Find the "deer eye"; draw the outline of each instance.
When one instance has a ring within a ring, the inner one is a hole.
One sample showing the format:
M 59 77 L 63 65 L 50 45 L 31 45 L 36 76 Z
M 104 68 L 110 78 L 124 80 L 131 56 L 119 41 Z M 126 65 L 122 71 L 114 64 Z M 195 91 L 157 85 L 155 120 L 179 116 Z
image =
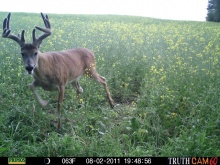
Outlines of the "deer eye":
M 38 53 L 36 52 L 34 54 L 36 57 Z

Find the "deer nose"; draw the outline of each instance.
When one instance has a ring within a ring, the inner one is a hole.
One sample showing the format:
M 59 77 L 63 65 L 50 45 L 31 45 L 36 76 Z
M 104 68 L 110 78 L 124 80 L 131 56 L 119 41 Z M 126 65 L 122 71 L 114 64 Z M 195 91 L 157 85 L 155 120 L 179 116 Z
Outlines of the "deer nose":
M 26 66 L 25 68 L 28 72 L 30 74 L 34 68 L 35 67 L 30 66 Z

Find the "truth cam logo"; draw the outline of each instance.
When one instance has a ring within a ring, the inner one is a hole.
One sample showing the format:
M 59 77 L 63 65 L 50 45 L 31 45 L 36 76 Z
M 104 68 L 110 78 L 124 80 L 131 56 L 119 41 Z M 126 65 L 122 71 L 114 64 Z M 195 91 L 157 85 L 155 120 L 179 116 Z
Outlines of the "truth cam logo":
M 184 158 L 168 158 L 169 164 L 170 165 L 217 165 L 218 163 L 218 157 L 196 157 L 188 158 L 190 157 L 186 158 L 188 157 Z

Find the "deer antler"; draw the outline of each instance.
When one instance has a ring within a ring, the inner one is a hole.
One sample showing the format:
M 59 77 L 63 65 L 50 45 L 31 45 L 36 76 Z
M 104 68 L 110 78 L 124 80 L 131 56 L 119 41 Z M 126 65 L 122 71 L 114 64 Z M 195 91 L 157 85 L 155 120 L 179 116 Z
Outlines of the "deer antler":
M 44 22 L 46 28 L 38 27 L 40 26 L 35 26 L 36 29 L 33 29 L 32 33 L 33 41 L 33 45 L 37 46 L 38 48 L 39 46 L 39 45 L 43 42 L 41 41 L 52 34 L 51 27 L 49 20 L 49 19 L 48 15 L 43 16 L 45 15 L 42 13 L 41 14 L 42 18 Z M 45 33 L 43 34 L 37 38 L 36 39 L 35 30 L 37 29 L 41 31 Z
M 17 42 L 20 46 L 21 47 L 23 47 L 25 45 L 24 32 L 26 31 L 22 30 L 21 36 L 19 33 L 18 36 L 11 34 L 10 24 L 10 20 L 11 14 L 10 12 L 7 17 L 7 18 L 4 19 L 3 26 L 3 30 L 2 37 L 4 38 L 8 38 L 13 40 Z

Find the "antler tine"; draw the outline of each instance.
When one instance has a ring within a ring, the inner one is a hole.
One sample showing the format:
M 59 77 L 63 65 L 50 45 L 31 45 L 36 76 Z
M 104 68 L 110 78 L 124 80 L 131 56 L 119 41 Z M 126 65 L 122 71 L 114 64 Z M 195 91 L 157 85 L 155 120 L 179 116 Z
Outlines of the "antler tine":
M 20 35 L 18 36 L 11 34 L 10 24 L 10 20 L 11 14 L 10 12 L 7 17 L 7 18 L 4 19 L 3 24 L 3 30 L 2 37 L 4 38 L 8 38 L 13 40 L 17 42 L 20 46 L 21 47 L 23 47 L 25 43 L 24 34 L 25 31 L 23 30 L 22 29 L 21 38 Z
M 51 26 L 50 24 L 48 15 L 43 16 L 45 15 L 42 13 L 41 12 L 41 16 L 44 22 L 45 28 L 37 26 L 35 26 L 35 28 L 45 33 L 42 34 L 42 35 L 37 38 L 36 37 L 35 33 L 35 29 L 33 29 L 32 34 L 33 40 L 33 44 L 38 47 L 39 47 L 39 45 L 43 42 L 41 41 L 52 34 L 51 30 Z
M 45 17 L 43 13 L 41 13 L 42 18 L 44 21 L 44 25 L 45 23 L 46 28 L 51 28 L 48 15 L 46 13 Z

